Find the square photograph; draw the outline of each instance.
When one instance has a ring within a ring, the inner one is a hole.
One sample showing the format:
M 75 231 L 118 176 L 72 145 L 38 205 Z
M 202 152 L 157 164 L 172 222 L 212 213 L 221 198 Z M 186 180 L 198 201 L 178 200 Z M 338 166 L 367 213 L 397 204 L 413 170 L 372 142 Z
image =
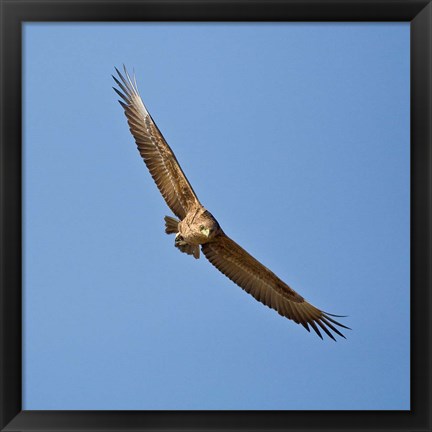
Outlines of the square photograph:
M 410 410 L 410 31 L 409 22 L 363 23 L 39 23 L 24 23 L 23 29 L 23 410 Z

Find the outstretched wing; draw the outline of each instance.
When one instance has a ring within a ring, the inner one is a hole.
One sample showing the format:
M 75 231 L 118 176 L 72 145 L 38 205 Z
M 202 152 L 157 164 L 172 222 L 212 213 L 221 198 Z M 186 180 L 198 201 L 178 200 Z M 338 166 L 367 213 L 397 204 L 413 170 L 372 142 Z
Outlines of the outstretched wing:
M 206 257 L 213 265 L 230 279 L 263 304 L 275 310 L 281 315 L 288 318 L 301 325 L 310 331 L 309 326 L 322 338 L 319 327 L 331 338 L 335 340 L 331 330 L 340 336 L 345 337 L 335 326 L 350 329 L 331 318 L 336 316 L 322 311 L 309 303 L 268 269 L 231 239 L 222 233 L 216 237 L 214 241 L 202 245 L 202 251 Z
M 195 193 L 180 166 L 173 152 L 165 140 L 143 103 L 137 88 L 135 77 L 133 81 L 124 67 L 124 76 L 117 70 L 120 80 L 113 76 L 119 89 L 112 87 L 124 101 L 119 101 L 125 112 L 131 132 L 135 139 L 139 151 L 168 206 L 179 219 L 183 219 L 191 207 L 199 203 Z

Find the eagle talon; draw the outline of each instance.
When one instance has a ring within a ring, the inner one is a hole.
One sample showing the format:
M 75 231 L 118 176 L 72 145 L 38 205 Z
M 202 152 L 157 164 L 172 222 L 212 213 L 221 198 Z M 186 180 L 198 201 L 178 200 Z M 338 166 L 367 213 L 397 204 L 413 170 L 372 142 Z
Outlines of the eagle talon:
M 185 242 L 183 237 L 182 237 L 180 233 L 177 233 L 175 237 L 175 246 L 182 246 L 187 245 L 187 242 Z

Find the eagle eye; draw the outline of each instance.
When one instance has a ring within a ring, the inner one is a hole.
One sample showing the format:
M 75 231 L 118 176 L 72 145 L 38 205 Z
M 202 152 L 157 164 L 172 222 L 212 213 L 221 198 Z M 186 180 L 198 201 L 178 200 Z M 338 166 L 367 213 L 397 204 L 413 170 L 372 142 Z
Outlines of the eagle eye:
M 200 230 L 203 230 L 205 228 L 204 225 L 200 225 Z

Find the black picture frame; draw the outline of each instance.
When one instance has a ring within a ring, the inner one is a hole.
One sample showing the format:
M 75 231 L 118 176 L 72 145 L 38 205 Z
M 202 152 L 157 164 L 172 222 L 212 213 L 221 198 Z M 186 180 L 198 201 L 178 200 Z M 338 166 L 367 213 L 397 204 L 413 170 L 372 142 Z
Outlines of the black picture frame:
M 431 312 L 431 151 L 432 7 L 430 1 L 418 0 L 258 0 L 212 1 L 182 0 L 174 1 L 68 0 L 0 0 L 1 12 L 1 220 L 1 360 L 0 431 L 34 431 L 53 430 L 84 431 L 217 430 L 287 430 L 293 431 L 352 430 L 384 431 L 389 430 L 431 431 L 431 345 L 430 340 Z M 33 21 L 113 21 L 386 21 L 409 21 L 411 38 L 411 411 L 51 411 L 23 411 L 21 403 L 22 381 L 22 313 L 21 309 L 22 257 L 22 226 L 21 109 L 22 23 Z

